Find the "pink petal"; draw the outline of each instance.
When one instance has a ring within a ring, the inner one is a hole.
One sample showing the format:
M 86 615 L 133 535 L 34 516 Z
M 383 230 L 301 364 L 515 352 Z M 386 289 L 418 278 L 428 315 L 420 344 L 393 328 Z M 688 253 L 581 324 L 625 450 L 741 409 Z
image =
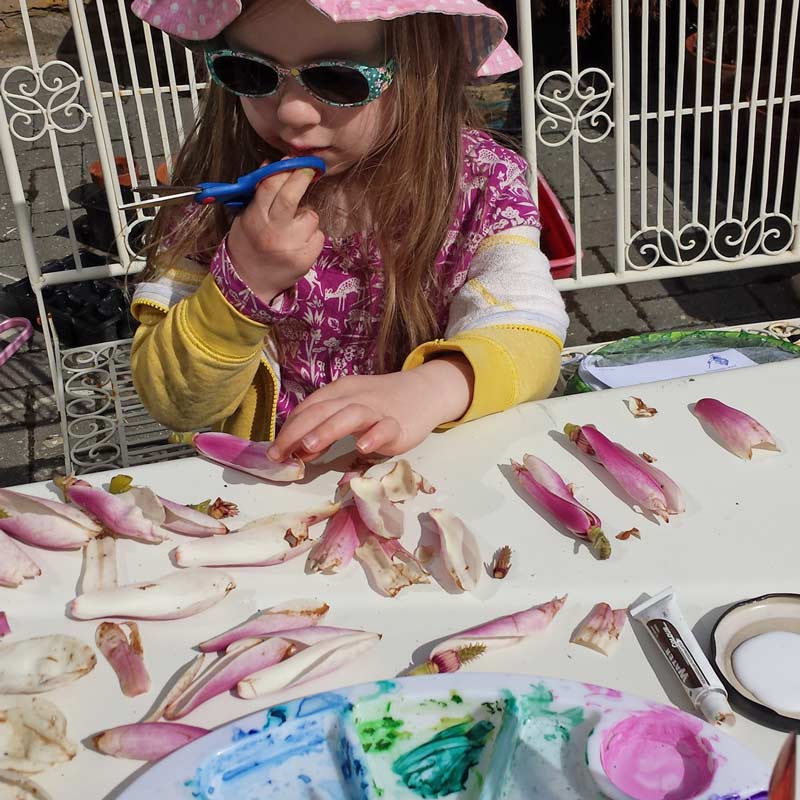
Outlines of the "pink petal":
M 282 605 L 273 607 L 223 634 L 201 643 L 197 648 L 203 652 L 212 652 L 225 650 L 231 643 L 244 638 L 261 637 L 298 628 L 304 628 L 317 625 L 324 617 L 329 609 L 327 604 L 314 601 L 291 601 Z
M 681 513 L 685 511 L 685 502 L 680 488 L 668 475 L 643 458 L 639 455 L 634 453 L 621 445 L 618 445 L 622 450 L 654 479 L 660 487 L 664 495 L 666 501 L 668 514 Z
M 262 480 L 276 482 L 291 482 L 301 480 L 304 476 L 305 466 L 302 461 L 294 457 L 279 463 L 272 460 L 266 454 L 272 442 L 256 442 L 243 439 L 226 433 L 217 432 L 195 433 L 191 441 L 200 454 L 216 462 L 255 476 Z
M 53 515 L 64 518 L 85 529 L 90 532 L 99 533 L 102 529 L 100 525 L 77 508 L 68 504 L 57 501 L 33 496 L 7 489 L 0 489 L 0 507 L 12 516 L 25 513 L 40 514 L 47 516 Z
M 93 745 L 99 751 L 115 757 L 149 761 L 154 761 L 161 758 L 208 733 L 207 729 L 188 725 L 157 722 L 143 722 L 120 726 L 107 730 L 93 737 Z
M 180 719 L 208 700 L 233 688 L 243 679 L 281 661 L 293 647 L 290 641 L 275 637 L 243 649 L 238 649 L 219 658 L 197 677 L 187 689 L 166 708 L 164 716 L 170 720 Z
M 448 650 L 455 650 L 477 643 L 485 645 L 487 649 L 498 649 L 515 644 L 528 636 L 542 631 L 547 628 L 552 620 L 563 606 L 567 595 L 533 607 L 495 619 L 464 631 L 438 644 L 432 651 L 432 656 Z
M 83 572 L 81 580 L 81 593 L 99 591 L 117 587 L 116 539 L 109 534 L 92 538 L 83 549 Z
M 189 506 L 178 503 L 159 496 L 160 501 L 165 511 L 165 520 L 162 526 L 173 532 L 185 535 L 203 537 L 228 533 L 228 527 L 218 520 Z
M 333 573 L 347 566 L 352 559 L 359 542 L 355 521 L 357 512 L 354 506 L 344 506 L 329 521 L 321 537 L 313 546 L 309 553 L 306 565 L 306 572 L 311 573 L 316 572 Z
M 428 581 L 415 559 L 408 554 L 413 563 L 409 563 L 406 559 L 402 558 L 395 560 L 395 553 L 388 550 L 383 545 L 383 538 L 369 533 L 355 552 L 356 557 L 362 565 L 373 588 L 385 596 L 394 597 L 404 588 L 411 585 Z
M 179 673 L 174 683 L 166 693 L 161 701 L 148 715 L 143 718 L 142 722 L 156 722 L 162 718 L 166 708 L 182 694 L 194 680 L 200 671 L 206 658 L 206 653 L 201 653 L 184 667 Z
M 129 697 L 134 697 L 149 691 L 151 682 L 143 657 L 143 651 L 137 623 L 125 623 L 130 631 L 130 638 L 127 637 L 121 627 L 115 623 L 103 622 L 98 627 L 96 633 L 96 644 L 116 673 L 123 693 Z
M 19 586 L 27 578 L 32 578 L 41 574 L 41 569 L 13 540 L 4 533 L 0 532 L 0 586 L 11 587 Z
M 693 410 L 695 415 L 714 428 L 722 445 L 732 453 L 745 460 L 752 459 L 752 448 L 762 448 L 776 451 L 780 450 L 773 436 L 767 429 L 751 416 L 718 400 L 710 398 L 704 398 L 696 402 Z
M 382 483 L 374 478 L 356 477 L 350 480 L 350 489 L 353 495 L 359 515 L 366 526 L 377 535 L 387 538 L 399 538 L 403 535 L 404 517 L 402 510 L 391 502 Z
M 166 538 L 158 529 L 164 518 L 163 508 L 141 486 L 120 494 L 115 495 L 98 488 L 75 484 L 66 489 L 68 498 L 93 516 L 107 529 L 117 535 L 129 537 L 147 543 L 160 543 Z M 162 512 L 158 516 L 158 508 Z
M 0 638 L 1 638 L 11 633 L 11 629 L 5 612 L 0 612 Z
M 619 639 L 627 619 L 627 611 L 623 609 L 612 610 L 607 603 L 602 602 L 595 605 L 591 612 L 574 633 L 570 642 L 587 647 L 607 656 L 611 654 L 618 644 Z

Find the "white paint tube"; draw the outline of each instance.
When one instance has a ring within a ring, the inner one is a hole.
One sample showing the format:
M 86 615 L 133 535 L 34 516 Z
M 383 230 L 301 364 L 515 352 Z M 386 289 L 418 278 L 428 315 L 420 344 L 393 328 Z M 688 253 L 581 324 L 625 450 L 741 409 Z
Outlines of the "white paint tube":
M 692 703 L 709 722 L 716 725 L 734 725 L 735 716 L 728 702 L 727 693 L 693 634 L 678 605 L 673 589 L 669 587 L 656 595 L 630 608 L 630 616 L 644 625 L 660 652 L 674 672 Z

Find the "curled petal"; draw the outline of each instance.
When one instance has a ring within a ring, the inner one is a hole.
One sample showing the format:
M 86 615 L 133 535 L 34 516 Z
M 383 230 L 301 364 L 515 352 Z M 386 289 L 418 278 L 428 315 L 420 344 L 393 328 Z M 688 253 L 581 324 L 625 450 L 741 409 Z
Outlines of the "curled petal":
M 81 583 L 81 592 L 84 593 L 117 587 L 116 541 L 113 536 L 98 536 L 88 542 L 83 551 L 84 565 Z
M 732 453 L 745 460 L 751 460 L 753 448 L 761 448 L 776 451 L 780 450 L 773 436 L 767 429 L 751 416 L 718 400 L 710 398 L 703 398 L 694 405 L 694 414 L 714 429 L 722 445 Z
M 253 637 L 257 638 L 281 632 L 318 625 L 329 609 L 328 605 L 317 601 L 297 600 L 273 607 L 225 633 L 201 643 L 198 647 L 202 652 L 212 652 L 225 650 L 231 644 L 241 639 Z
M 648 510 L 668 523 L 670 513 L 677 513 L 683 509 L 683 501 L 679 488 L 662 472 L 637 455 L 607 438 L 592 425 L 577 426 L 568 424 L 565 428 L 567 435 L 581 449 L 604 466 L 630 498 L 644 510 Z
M 352 559 L 359 542 L 355 519 L 357 512 L 354 506 L 346 506 L 339 509 L 335 515 L 330 519 L 321 537 L 313 546 L 309 553 L 306 565 L 306 572 L 312 573 L 316 572 L 333 573 L 347 566 Z
M 366 472 L 365 477 L 378 477 L 385 490 L 388 497 L 392 502 L 401 502 L 416 497 L 418 493 L 431 494 L 437 490 L 421 475 L 415 471 L 406 459 L 398 459 L 390 471 L 385 472 L 385 464 L 377 465 Z M 384 472 L 379 478 L 378 471 Z
M 77 597 L 68 606 L 69 615 L 76 619 L 94 619 L 102 617 L 121 617 L 143 619 L 177 619 L 197 614 L 222 600 L 237 584 L 230 576 L 219 570 L 196 568 L 173 572 L 153 581 L 126 585 L 103 591 L 88 592 Z
M 250 646 L 237 648 L 219 658 L 202 673 L 165 709 L 164 715 L 167 720 L 179 720 L 208 700 L 222 693 L 230 690 L 245 678 L 279 662 L 289 653 L 293 646 L 291 642 L 278 637 L 274 637 L 267 640 L 255 640 Z
M 142 645 L 137 623 L 125 623 L 130 631 L 129 639 L 120 626 L 115 623 L 103 622 L 98 627 L 96 634 L 96 644 L 101 653 L 105 656 L 117 675 L 123 693 L 130 698 L 150 691 L 150 677 L 144 662 Z
M 105 754 L 115 757 L 146 761 L 154 761 L 161 758 L 208 733 L 207 729 L 183 724 L 156 722 L 142 722 L 112 728 L 94 736 L 92 741 L 95 748 Z
M 439 535 L 440 555 L 448 573 L 461 591 L 471 591 L 476 587 L 480 577 L 482 564 L 480 549 L 476 538 L 459 517 L 443 509 L 433 509 L 429 512 L 431 519 L 435 522 Z
M 0 532 L 0 586 L 13 587 L 19 586 L 27 578 L 33 578 L 41 574 L 41 569 L 26 552 L 16 545 L 14 541 L 4 533 Z
M 0 645 L 0 694 L 34 694 L 48 691 L 68 684 L 88 674 L 96 665 L 96 658 L 91 648 L 76 638 L 67 635 L 53 634 L 8 644 Z
M 279 663 L 253 674 L 239 682 L 236 692 L 241 698 L 251 699 L 262 695 L 296 686 L 329 673 L 352 661 L 358 655 L 378 642 L 381 638 L 379 634 L 360 631 L 355 631 L 318 641 Z
M 52 796 L 46 792 L 36 783 L 22 774 L 13 770 L 0 770 L 0 797 L 10 800 L 53 800 Z M 6 793 L 7 789 L 11 794 Z
M 173 551 L 176 564 L 181 567 L 212 566 L 267 566 L 277 564 L 296 557 L 308 551 L 314 543 L 308 539 L 308 528 L 306 524 L 298 521 L 293 521 L 291 526 L 287 526 L 285 522 L 266 524 L 236 531 L 226 536 L 206 538 L 183 544 Z
M 100 526 L 78 509 L 65 503 L 35 497 L 7 489 L 0 489 L 0 529 L 9 535 L 31 545 L 49 549 L 60 550 L 78 549 L 86 543 L 90 538 L 101 530 Z
M 432 655 L 449 650 L 454 650 L 477 643 L 485 645 L 486 649 L 498 649 L 518 643 L 528 636 L 538 633 L 546 629 L 563 606 L 567 595 L 533 607 L 495 619 L 464 631 L 438 644 L 432 651 Z
M 599 517 L 575 499 L 570 488 L 563 480 L 559 474 L 543 461 L 532 455 L 526 454 L 523 460 L 524 466 L 512 461 L 512 466 L 518 481 L 524 490 L 540 505 L 572 533 L 589 541 L 600 559 L 607 559 L 611 553 L 611 546 L 602 531 L 602 523 Z
M 607 656 L 611 654 L 616 648 L 627 618 L 627 613 L 625 609 L 612 610 L 606 602 L 597 603 L 588 616 L 571 637 L 571 642 L 587 647 Z
M 167 707 L 180 696 L 193 681 L 200 671 L 206 658 L 206 653 L 201 653 L 196 657 L 179 673 L 175 682 L 157 706 L 143 718 L 142 722 L 156 722 L 162 718 Z
M 202 512 L 188 505 L 184 505 L 159 496 L 160 501 L 165 511 L 165 520 L 161 525 L 168 530 L 184 535 L 202 537 L 225 534 L 228 530 L 227 526 L 208 514 Z
M 41 698 L 22 699 L 15 706 L 0 710 L 0 740 L 4 744 L 0 750 L 0 769 L 13 770 L 24 773 L 38 773 L 54 765 L 70 761 L 76 754 L 76 745 L 67 738 L 65 717 L 55 705 Z
M 371 534 L 363 536 L 362 544 L 355 550 L 355 555 L 364 568 L 370 582 L 377 591 L 386 596 L 394 597 L 405 587 L 418 583 L 429 583 L 427 575 L 415 558 L 398 544 L 396 548 L 391 545 L 398 540 L 391 540 Z
M 302 461 L 294 457 L 282 462 L 275 462 L 266 455 L 272 442 L 255 442 L 221 432 L 206 432 L 194 434 L 172 434 L 170 441 L 193 445 L 201 455 L 215 462 L 255 476 L 265 481 L 278 482 L 291 482 L 301 480 L 304 476 L 305 466 Z
M 403 532 L 404 524 L 404 516 L 402 510 L 391 502 L 381 481 L 374 478 L 360 477 L 350 479 L 350 489 L 353 495 L 358 512 L 361 519 L 368 529 L 380 536 L 387 538 L 400 538 Z
M 64 489 L 68 498 L 94 517 L 109 531 L 117 535 L 129 537 L 147 543 L 161 543 L 166 537 L 159 529 L 165 519 L 165 512 L 157 496 L 147 487 L 135 487 L 120 494 L 112 494 L 101 489 L 76 483 Z

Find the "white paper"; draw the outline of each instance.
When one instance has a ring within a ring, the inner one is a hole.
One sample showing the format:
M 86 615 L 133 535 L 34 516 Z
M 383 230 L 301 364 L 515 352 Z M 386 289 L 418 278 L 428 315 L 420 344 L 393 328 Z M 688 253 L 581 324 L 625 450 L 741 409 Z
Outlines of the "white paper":
M 696 356 L 637 364 L 608 367 L 597 366 L 592 356 L 588 356 L 581 366 L 581 370 L 586 372 L 610 388 L 619 388 L 644 383 L 648 383 L 675 378 L 698 375 L 745 367 L 756 366 L 755 362 L 736 349 L 728 349 L 722 351 Z

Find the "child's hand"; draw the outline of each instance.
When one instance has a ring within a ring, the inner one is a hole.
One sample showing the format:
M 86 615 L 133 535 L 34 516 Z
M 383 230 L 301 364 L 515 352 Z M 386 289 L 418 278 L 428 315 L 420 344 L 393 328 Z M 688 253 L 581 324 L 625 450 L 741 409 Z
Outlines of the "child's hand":
M 293 453 L 307 462 L 313 460 L 337 441 L 349 435 L 357 435 L 356 446 L 361 453 L 378 452 L 387 455 L 398 455 L 422 442 L 433 429 L 444 423 L 460 418 L 470 405 L 473 379 L 471 367 L 461 355 L 453 354 L 429 362 L 412 370 L 381 375 L 343 377 L 318 390 L 304 400 L 287 419 L 269 452 L 270 457 L 279 461 Z
M 310 168 L 290 172 L 277 173 L 262 181 L 246 209 L 236 217 L 228 235 L 227 243 L 230 256 L 239 275 L 260 300 L 268 304 L 278 295 L 292 286 L 312 267 L 324 245 L 324 234 L 319 228 L 319 217 L 310 209 L 297 209 L 315 173 Z

